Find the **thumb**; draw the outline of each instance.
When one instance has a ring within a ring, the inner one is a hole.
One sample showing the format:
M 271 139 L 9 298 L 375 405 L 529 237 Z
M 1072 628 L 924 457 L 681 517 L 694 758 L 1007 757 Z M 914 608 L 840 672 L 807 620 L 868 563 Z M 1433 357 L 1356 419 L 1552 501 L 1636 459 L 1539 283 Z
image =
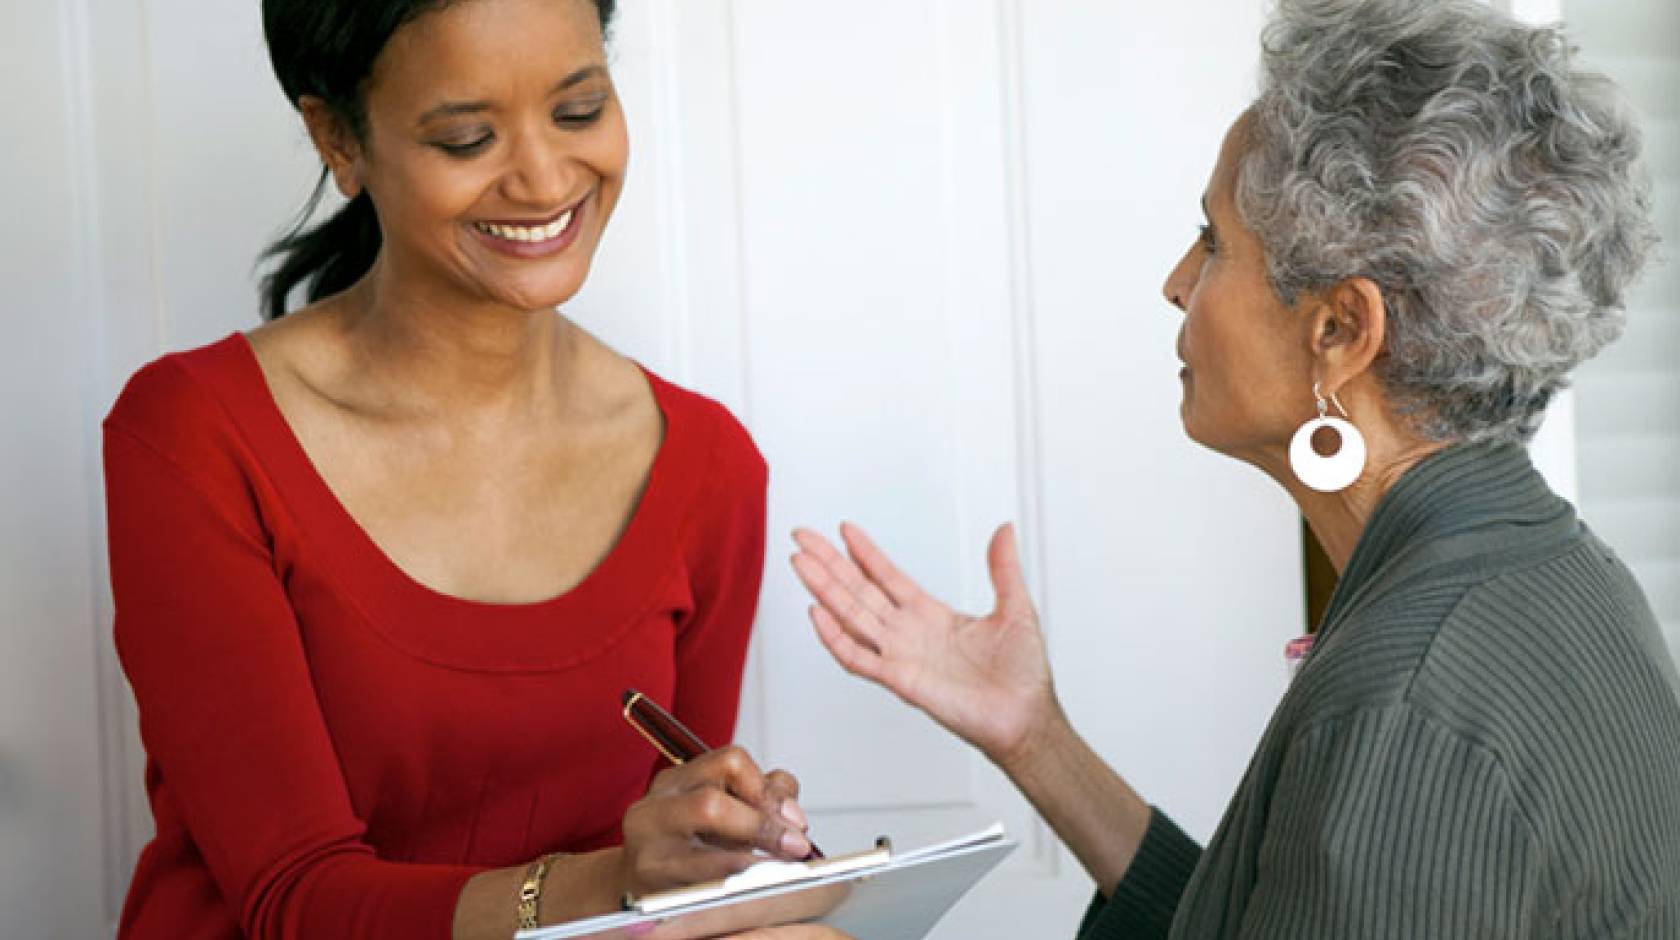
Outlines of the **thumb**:
M 1014 613 L 1032 607 L 1020 560 L 1017 536 L 1013 523 L 1005 523 L 995 532 L 991 540 L 987 554 L 990 577 L 997 599 L 997 612 L 1002 613 Z

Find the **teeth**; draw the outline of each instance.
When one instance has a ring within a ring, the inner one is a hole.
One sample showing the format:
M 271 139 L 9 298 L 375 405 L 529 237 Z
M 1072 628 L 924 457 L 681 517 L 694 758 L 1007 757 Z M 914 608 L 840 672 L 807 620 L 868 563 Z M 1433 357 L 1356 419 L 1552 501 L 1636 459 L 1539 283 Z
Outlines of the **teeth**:
M 476 223 L 476 227 L 487 234 L 507 240 L 530 243 L 549 241 L 559 236 L 570 224 L 575 210 L 569 210 L 547 225 L 534 227 L 504 225 L 488 223 Z

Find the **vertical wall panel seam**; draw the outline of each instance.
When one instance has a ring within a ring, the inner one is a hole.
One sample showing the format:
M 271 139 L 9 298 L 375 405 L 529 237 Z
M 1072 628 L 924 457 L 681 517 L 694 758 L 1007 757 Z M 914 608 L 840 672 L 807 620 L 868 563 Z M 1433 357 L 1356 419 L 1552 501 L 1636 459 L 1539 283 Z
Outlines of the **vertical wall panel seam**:
M 692 306 L 688 282 L 687 225 L 689 218 L 687 202 L 684 149 L 683 96 L 679 79 L 678 48 L 671 0 L 662 0 L 651 7 L 647 26 L 654 97 L 654 130 L 661 252 L 664 270 L 661 317 L 668 361 L 674 366 L 679 382 L 691 386 L 696 378 L 692 339 Z
M 1009 251 L 1010 306 L 1014 371 L 1019 504 L 1022 515 L 1018 531 L 1024 543 L 1027 578 L 1037 602 L 1048 651 L 1053 606 L 1051 580 L 1046 569 L 1048 538 L 1042 481 L 1043 454 L 1037 369 L 1037 351 L 1029 210 L 1027 134 L 1024 77 L 1024 13 L 1021 0 L 998 0 L 1002 106 Z M 1059 845 L 1040 817 L 1033 833 L 1033 851 L 1055 876 L 1061 867 Z
M 731 181 L 735 245 L 734 259 L 737 300 L 738 344 L 740 360 L 738 391 L 741 397 L 741 421 L 751 429 L 753 423 L 753 391 L 751 363 L 751 313 L 748 297 L 747 239 L 745 222 L 746 194 L 743 166 L 745 148 L 738 45 L 738 24 L 740 20 L 737 0 L 723 0 L 725 27 L 727 77 Z
M 739 59 L 737 37 L 739 18 L 736 0 L 722 0 L 724 48 L 723 59 L 727 72 L 726 76 L 731 204 L 733 214 L 734 254 L 736 339 L 739 359 L 736 390 L 739 397 L 739 420 L 750 430 L 753 426 L 754 400 L 751 376 L 750 309 L 748 298 L 745 217 L 744 148 Z M 767 667 L 759 634 L 755 629 L 753 643 L 760 655 L 755 658 L 757 666 L 751 678 L 761 754 L 772 753 L 770 710 L 768 704 Z
M 153 354 L 160 354 L 167 347 L 169 334 L 161 256 L 162 224 L 159 191 L 157 151 L 157 109 L 150 0 L 135 0 L 139 25 L 138 38 L 140 52 L 141 80 L 145 132 L 143 140 L 143 152 L 148 243 L 145 247 L 150 278 L 154 338 Z
M 93 367 L 80 377 L 82 466 L 87 552 L 86 636 L 88 660 L 93 669 L 94 747 L 97 757 L 101 891 L 98 917 L 113 931 L 126 886 L 130 819 L 126 772 L 128 766 L 121 675 L 106 630 L 112 612 L 105 584 L 102 466 L 100 459 L 100 418 L 108 391 L 106 369 Z M 67 0 L 59 5 L 60 61 L 65 92 L 68 195 L 70 199 L 72 294 L 72 309 L 64 314 L 86 327 L 90 347 L 87 358 L 103 367 L 111 361 L 108 323 L 109 309 L 103 245 L 93 73 L 91 15 L 87 0 Z

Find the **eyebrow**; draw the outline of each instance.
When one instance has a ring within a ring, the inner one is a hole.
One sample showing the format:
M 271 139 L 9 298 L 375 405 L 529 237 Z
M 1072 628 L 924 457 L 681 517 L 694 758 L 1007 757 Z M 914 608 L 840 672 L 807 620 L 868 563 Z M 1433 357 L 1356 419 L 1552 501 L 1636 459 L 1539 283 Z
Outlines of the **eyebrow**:
M 487 101 L 466 101 L 464 102 L 446 102 L 430 109 L 422 114 L 417 121 L 417 125 L 424 125 L 439 118 L 457 115 L 481 113 L 490 110 L 493 106 Z M 594 77 L 607 74 L 603 65 L 590 65 L 577 70 L 564 78 L 551 89 L 549 96 L 559 93 Z

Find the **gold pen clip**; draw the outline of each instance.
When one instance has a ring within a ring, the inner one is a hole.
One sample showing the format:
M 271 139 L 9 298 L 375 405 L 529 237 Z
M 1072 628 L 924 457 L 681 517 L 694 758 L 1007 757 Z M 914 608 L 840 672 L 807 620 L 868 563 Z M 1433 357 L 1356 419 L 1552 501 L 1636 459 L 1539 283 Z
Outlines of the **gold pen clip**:
M 670 762 L 675 765 L 681 765 L 686 763 L 685 759 L 671 751 L 666 744 L 649 731 L 644 725 L 633 716 L 633 711 L 636 704 L 644 699 L 644 695 L 639 691 L 635 691 L 625 698 L 622 714 L 625 720 L 629 724 L 662 755 Z

